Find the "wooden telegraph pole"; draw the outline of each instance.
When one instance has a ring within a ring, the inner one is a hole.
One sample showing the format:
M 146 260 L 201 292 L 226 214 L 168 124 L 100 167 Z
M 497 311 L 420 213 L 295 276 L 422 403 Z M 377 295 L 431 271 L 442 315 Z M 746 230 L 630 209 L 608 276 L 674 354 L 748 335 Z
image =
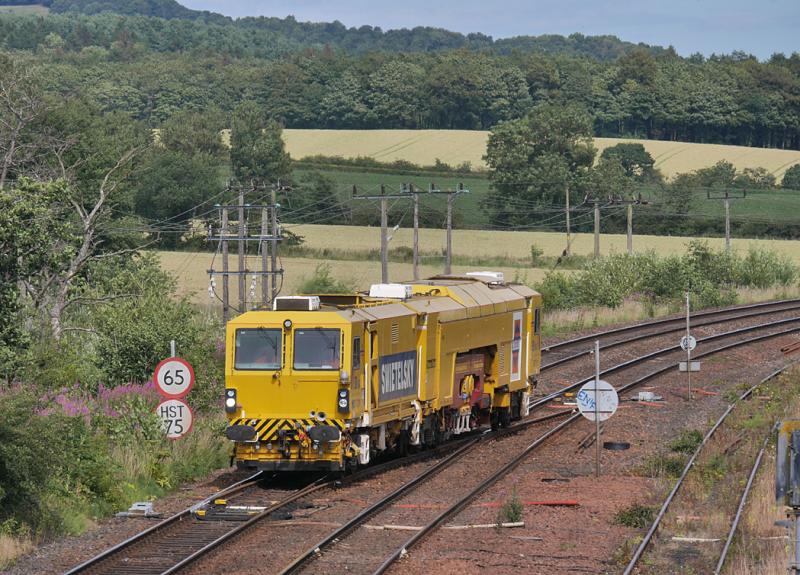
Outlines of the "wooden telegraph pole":
M 353 199 L 360 200 L 379 200 L 381 212 L 381 275 L 383 283 L 388 283 L 389 279 L 388 268 L 388 199 L 412 199 L 414 209 L 414 238 L 413 242 L 414 250 L 413 260 L 414 264 L 414 279 L 419 279 L 419 194 L 423 192 L 412 184 L 402 186 L 400 193 L 387 194 L 385 185 L 381 185 L 381 193 L 377 195 L 358 195 L 357 187 L 353 186 Z M 446 239 L 447 243 L 445 261 L 445 274 L 451 273 L 452 250 L 452 209 L 454 197 L 460 194 L 470 192 L 460 183 L 455 190 L 444 190 L 436 189 L 434 184 L 430 184 L 427 193 L 431 195 L 438 194 L 447 194 L 447 224 Z
M 596 198 L 589 201 L 593 202 L 594 215 L 594 259 L 598 259 L 600 256 L 600 200 Z
M 566 237 L 567 241 L 566 248 L 564 251 L 564 255 L 569 256 L 571 255 L 571 236 L 570 223 L 571 225 L 570 216 L 570 193 L 569 184 L 567 184 L 565 192 L 565 202 L 566 224 Z
M 382 283 L 388 283 L 388 209 L 388 199 L 385 195 L 385 189 L 382 184 L 381 189 L 380 207 L 381 211 L 381 242 L 380 246 L 381 254 L 381 279 Z
M 746 198 L 746 190 L 737 190 L 733 191 L 725 190 L 721 195 L 712 193 L 712 190 L 707 190 L 707 200 L 724 200 L 725 220 L 725 245 L 726 253 L 730 253 L 731 248 L 730 227 L 730 201 L 733 200 Z

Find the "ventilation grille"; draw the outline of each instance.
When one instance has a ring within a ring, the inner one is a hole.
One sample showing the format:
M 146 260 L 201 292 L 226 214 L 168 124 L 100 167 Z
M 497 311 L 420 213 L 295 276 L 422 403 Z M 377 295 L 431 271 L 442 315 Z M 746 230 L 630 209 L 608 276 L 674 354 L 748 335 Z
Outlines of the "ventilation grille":
M 396 344 L 399 343 L 399 324 L 397 323 L 392 323 L 391 326 L 391 340 L 392 344 Z
M 505 347 L 504 345 L 500 347 L 499 353 L 498 368 L 499 374 L 506 374 L 506 358 Z

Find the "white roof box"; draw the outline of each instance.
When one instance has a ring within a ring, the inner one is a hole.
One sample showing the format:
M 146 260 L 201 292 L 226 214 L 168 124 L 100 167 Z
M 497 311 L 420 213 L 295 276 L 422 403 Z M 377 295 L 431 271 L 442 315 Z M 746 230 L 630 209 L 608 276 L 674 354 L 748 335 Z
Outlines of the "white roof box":
M 464 275 L 478 279 L 486 283 L 504 283 L 504 273 L 496 271 L 480 271 L 476 272 L 468 272 Z
M 273 311 L 312 311 L 319 310 L 320 306 L 320 300 L 318 296 L 277 296 L 273 302 Z
M 370 288 L 369 296 L 375 298 L 409 299 L 412 295 L 412 289 L 410 285 L 393 283 L 387 284 L 373 284 Z

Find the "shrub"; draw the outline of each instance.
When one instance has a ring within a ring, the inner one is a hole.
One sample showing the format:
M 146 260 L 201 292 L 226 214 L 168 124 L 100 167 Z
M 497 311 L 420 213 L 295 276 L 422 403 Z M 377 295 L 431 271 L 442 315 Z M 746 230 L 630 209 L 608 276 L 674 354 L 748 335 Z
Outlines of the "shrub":
M 683 430 L 679 437 L 672 441 L 669 445 L 670 449 L 674 452 L 688 454 L 693 454 L 702 441 L 703 435 L 699 430 Z
M 797 270 L 793 263 L 786 257 L 769 250 L 751 246 L 746 255 L 738 264 L 736 270 L 736 283 L 745 287 L 765 288 L 777 285 L 787 286 L 797 279 Z
M 513 523 L 521 522 L 523 515 L 523 505 L 518 496 L 515 489 L 510 496 L 504 503 L 499 512 L 499 519 L 498 523 L 506 522 Z
M 615 515 L 613 521 L 616 524 L 638 529 L 642 529 L 649 526 L 653 522 L 655 510 L 651 507 L 636 503 L 629 507 L 618 511 Z
M 0 522 L 13 518 L 23 521 L 39 534 L 74 532 L 81 528 L 83 519 L 92 509 L 100 511 L 119 502 L 120 493 L 113 475 L 115 465 L 109 456 L 102 438 L 92 432 L 88 422 L 84 417 L 67 415 L 63 412 L 47 412 L 43 410 L 44 404 L 29 391 L 20 388 L 4 392 L 0 404 Z
M 535 244 L 531 244 L 530 251 L 531 264 L 534 268 L 540 263 L 544 254 L 544 250 Z
M 682 301 L 685 288 L 690 287 L 693 308 L 717 307 L 737 303 L 737 287 L 768 288 L 776 285 L 787 286 L 797 279 L 797 269 L 789 259 L 770 251 L 752 247 L 744 257 L 710 249 L 705 241 L 691 241 L 687 247 L 687 253 L 682 256 L 659 257 L 652 253 L 632 255 L 614 254 L 592 262 L 580 273 L 573 275 L 550 273 L 535 287 L 543 296 L 547 309 L 566 309 L 582 306 L 596 306 L 619 307 L 626 298 L 639 296 L 652 303 Z
M 326 263 L 322 263 L 316 266 L 314 274 L 311 278 L 305 278 L 298 289 L 298 293 L 303 294 L 328 294 L 349 293 L 355 291 L 354 286 L 340 280 L 335 279 L 331 274 L 331 266 Z
M 578 286 L 571 276 L 558 272 L 551 272 L 546 275 L 544 279 L 534 287 L 542 294 L 544 305 L 546 309 L 567 309 L 578 306 L 582 303 L 578 290 Z

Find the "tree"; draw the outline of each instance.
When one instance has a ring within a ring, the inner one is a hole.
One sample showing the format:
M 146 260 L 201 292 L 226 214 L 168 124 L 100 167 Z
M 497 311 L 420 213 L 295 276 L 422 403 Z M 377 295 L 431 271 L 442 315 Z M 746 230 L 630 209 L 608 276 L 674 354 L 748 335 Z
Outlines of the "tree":
M 741 173 L 737 174 L 734 180 L 734 185 L 739 188 L 752 189 L 770 189 L 775 187 L 776 183 L 776 179 L 774 175 L 761 166 L 756 168 L 744 168 Z
M 223 143 L 221 132 L 227 123 L 225 116 L 219 109 L 211 108 L 202 111 L 182 110 L 173 116 L 163 124 L 159 133 L 159 142 L 169 150 L 191 155 L 196 154 L 202 154 L 213 157 L 222 157 L 227 150 Z
M 291 175 L 291 163 L 282 138 L 282 130 L 278 122 L 266 120 L 257 103 L 253 101 L 245 101 L 236 108 L 233 114 L 231 126 L 230 156 L 233 173 L 238 180 L 244 183 L 253 180 L 269 183 L 281 180 L 287 181 Z
M 386 63 L 369 76 L 369 85 L 368 100 L 371 110 L 371 116 L 378 125 L 395 128 L 417 128 L 421 123 L 421 118 L 423 107 L 422 97 L 417 87 L 423 83 L 425 76 L 425 70 L 420 65 L 394 60 Z
M 178 245 L 182 236 L 188 229 L 188 224 L 196 215 L 194 208 L 223 188 L 224 184 L 222 165 L 218 158 L 205 153 L 189 154 L 178 151 L 155 148 L 143 157 L 141 166 L 129 184 L 130 192 L 133 197 L 135 213 L 148 220 L 167 223 L 156 227 L 156 233 L 161 234 L 161 245 L 173 247 Z M 205 213 L 211 208 L 207 204 L 201 213 Z M 166 227 L 162 232 L 158 227 Z
M 316 222 L 322 217 L 326 220 L 343 215 L 344 211 L 337 196 L 335 180 L 326 174 L 315 170 L 304 174 L 301 178 L 299 184 L 286 197 L 285 203 L 289 206 L 289 210 L 284 214 L 286 218 L 294 222 Z
M 692 175 L 693 183 L 696 187 L 717 188 L 726 188 L 733 187 L 736 176 L 736 170 L 732 163 L 725 160 L 720 160 L 713 166 L 696 170 Z
M 365 92 L 358 78 L 350 72 L 346 72 L 331 84 L 319 103 L 319 113 L 321 121 L 326 127 L 345 128 L 359 128 L 365 126 L 368 113 L 368 109 L 364 100 Z
M 615 160 L 621 165 L 628 177 L 632 178 L 640 182 L 650 181 L 654 179 L 659 179 L 659 174 L 655 171 L 654 166 L 655 161 L 642 144 L 636 143 L 621 143 L 604 149 L 601 155 L 601 161 L 606 160 Z
M 591 172 L 590 185 L 590 192 L 595 198 L 599 198 L 629 199 L 634 189 L 635 182 L 632 176 L 628 174 L 626 169 L 617 158 L 603 158 Z
M 794 164 L 786 170 L 783 177 L 781 187 L 787 189 L 800 190 L 800 164 Z
M 7 380 L 19 365 L 29 338 L 25 320 L 20 314 L 23 306 L 19 286 L 32 281 L 43 268 L 51 268 L 62 264 L 68 256 L 66 250 L 51 250 L 55 237 L 63 240 L 69 237 L 68 226 L 62 216 L 54 218 L 53 205 L 62 201 L 66 190 L 64 182 L 42 184 L 23 177 L 14 188 L 0 190 L 0 375 Z
M 580 106 L 544 104 L 534 108 L 524 119 L 501 123 L 490 133 L 485 159 L 488 165 L 491 188 L 487 201 L 492 214 L 492 220 L 497 224 L 532 224 L 538 207 L 563 204 L 566 190 L 573 192 L 581 186 L 593 163 L 595 152 L 591 139 L 592 123 L 590 116 Z
M 0 190 L 4 187 L 9 174 L 34 155 L 36 146 L 26 138 L 26 131 L 42 111 L 43 107 L 40 97 L 40 89 L 37 87 L 34 74 L 31 68 L 0 54 Z

